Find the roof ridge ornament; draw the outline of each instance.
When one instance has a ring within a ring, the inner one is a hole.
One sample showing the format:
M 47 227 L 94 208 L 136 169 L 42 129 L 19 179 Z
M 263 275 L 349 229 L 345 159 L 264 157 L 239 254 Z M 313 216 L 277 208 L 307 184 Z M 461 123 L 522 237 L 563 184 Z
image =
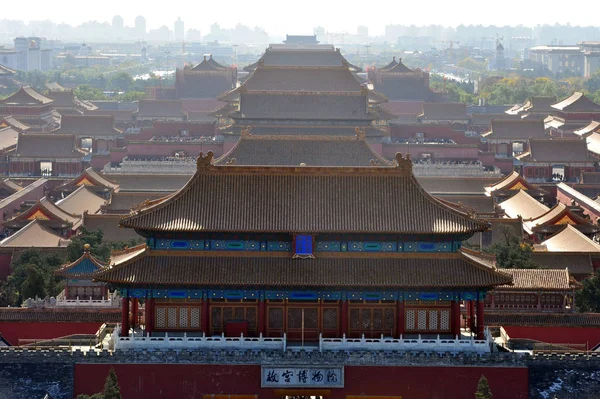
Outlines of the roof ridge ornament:
M 203 168 L 207 168 L 212 166 L 212 162 L 214 154 L 212 151 L 208 151 L 208 152 L 205 157 L 203 152 L 200 152 L 199 156 L 197 159 L 197 170 L 199 170 Z
M 398 169 L 408 171 L 412 171 L 412 161 L 408 152 L 404 158 L 402 154 L 402 153 L 397 152 L 395 157 L 395 161 Z
M 366 132 L 365 128 L 361 128 L 357 127 L 355 129 L 356 135 L 356 139 L 361 140 L 366 140 Z
M 251 128 L 248 126 L 247 126 L 241 129 L 241 138 L 247 138 L 251 137 L 251 133 L 250 132 Z

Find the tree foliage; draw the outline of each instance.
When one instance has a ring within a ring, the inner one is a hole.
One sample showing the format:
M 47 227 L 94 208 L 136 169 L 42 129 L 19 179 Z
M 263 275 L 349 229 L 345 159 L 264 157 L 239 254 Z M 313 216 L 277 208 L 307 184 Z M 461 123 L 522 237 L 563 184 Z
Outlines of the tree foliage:
M 108 87 L 112 90 L 125 92 L 131 90 L 134 84 L 134 80 L 130 74 L 126 72 L 120 72 L 110 77 Z
M 598 269 L 593 276 L 582 281 L 583 288 L 576 293 L 575 302 L 578 310 L 582 312 L 600 312 L 600 269 Z
M 570 94 L 571 88 L 567 82 L 559 82 L 546 77 L 532 79 L 521 76 L 516 76 L 502 79 L 490 85 L 482 87 L 480 91 L 480 97 L 486 99 L 486 103 L 500 105 L 522 103 L 528 99 L 535 96 L 554 96 L 558 98 L 563 98 Z
M 110 256 L 112 250 L 121 250 L 127 247 L 132 247 L 143 242 L 142 238 L 123 241 L 103 241 L 104 237 L 104 233 L 101 229 L 93 230 L 88 230 L 84 227 L 80 229 L 80 234 L 73 238 L 67 248 L 67 258 L 69 262 L 77 260 L 83 253 L 85 244 L 89 244 L 91 254 L 100 260 L 105 262 L 109 260 Z
M 501 233 L 503 237 L 502 241 L 494 244 L 485 249 L 485 251 L 494 254 L 496 258 L 496 265 L 500 268 L 506 268 L 527 269 L 538 268 L 538 265 L 532 260 L 531 255 L 533 251 L 532 247 L 521 240 L 509 226 L 503 225 L 505 226 L 501 226 Z
M 487 378 L 483 375 L 482 375 L 478 383 L 477 390 L 475 394 L 476 399 L 492 399 L 493 396 L 491 391 L 489 385 Z
M 56 296 L 63 288 L 61 280 L 54 276 L 54 271 L 58 269 L 64 262 L 64 258 L 55 254 L 44 254 L 36 249 L 29 249 L 22 253 L 18 259 L 12 262 L 12 272 L 5 283 L 0 286 L 0 306 L 19 306 L 24 299 L 37 297 L 44 298 L 47 296 Z
M 111 250 L 121 250 L 127 247 L 134 246 L 144 241 L 140 238 L 126 241 L 108 242 L 103 242 L 103 234 L 102 230 L 89 231 L 82 227 L 80 234 L 72 239 L 67 249 L 67 257 L 51 254 L 47 254 L 35 248 L 24 251 L 19 258 L 12 262 L 12 273 L 5 282 L 0 282 L 0 306 L 20 306 L 26 298 L 44 298 L 48 296 L 57 296 L 62 290 L 64 286 L 61 278 L 54 276 L 54 272 L 65 263 L 74 261 L 81 257 L 84 251 L 83 247 L 86 243 L 91 245 L 90 252 L 102 261 L 109 261 Z
M 122 399 L 118 382 L 117 376 L 115 370 L 111 367 L 108 375 L 105 381 L 105 384 L 102 392 L 91 395 L 78 395 L 77 399 Z

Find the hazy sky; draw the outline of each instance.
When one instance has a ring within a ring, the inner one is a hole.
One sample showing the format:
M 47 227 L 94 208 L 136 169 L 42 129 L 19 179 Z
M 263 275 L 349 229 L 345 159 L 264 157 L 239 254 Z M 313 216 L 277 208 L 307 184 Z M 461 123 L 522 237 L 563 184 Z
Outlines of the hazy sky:
M 132 26 L 137 15 L 145 15 L 149 29 L 164 25 L 173 28 L 173 21 L 179 16 L 185 21 L 185 29 L 196 28 L 207 34 L 211 23 L 216 22 L 226 29 L 238 23 L 251 26 L 262 26 L 271 34 L 293 33 L 304 34 L 312 33 L 312 28 L 320 25 L 331 31 L 355 33 L 358 25 L 368 25 L 371 35 L 383 34 L 385 25 L 390 24 L 424 25 L 435 24 L 454 26 L 462 24 L 505 25 L 567 24 L 578 25 L 600 25 L 598 14 L 600 10 L 600 0 L 582 0 L 570 2 L 563 0 L 505 0 L 495 1 L 473 0 L 430 0 L 426 1 L 410 0 L 343 1 L 335 0 L 197 0 L 191 1 L 174 0 L 168 1 L 144 0 L 105 0 L 88 2 L 77 0 L 30 0 L 20 6 L 15 2 L 9 2 L 10 6 L 3 8 L 0 18 L 28 20 L 51 20 L 76 25 L 88 20 L 111 21 L 114 15 L 122 15 L 126 25 Z

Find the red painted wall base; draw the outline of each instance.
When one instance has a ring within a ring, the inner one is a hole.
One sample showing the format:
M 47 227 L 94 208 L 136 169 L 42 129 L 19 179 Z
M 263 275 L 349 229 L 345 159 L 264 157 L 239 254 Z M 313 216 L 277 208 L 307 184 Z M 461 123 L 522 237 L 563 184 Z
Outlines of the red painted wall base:
M 494 399 L 516 399 L 528 397 L 528 368 L 442 367 L 357 367 L 347 366 L 345 370 L 345 387 L 341 389 L 331 389 L 329 399 L 345 399 L 347 395 L 365 395 L 400 396 L 404 399 L 450 399 L 474 398 L 477 384 L 482 374 L 488 379 Z M 228 365 L 217 366 L 213 365 L 134 364 L 115 364 L 114 367 L 117 374 L 123 397 L 128 399 L 185 398 L 194 399 L 213 394 L 250 395 L 258 395 L 262 399 L 266 398 L 271 399 L 279 398 L 273 389 L 264 389 L 260 387 L 260 366 Z M 75 368 L 75 397 L 80 394 L 90 394 L 101 391 L 111 366 L 107 364 L 78 364 Z

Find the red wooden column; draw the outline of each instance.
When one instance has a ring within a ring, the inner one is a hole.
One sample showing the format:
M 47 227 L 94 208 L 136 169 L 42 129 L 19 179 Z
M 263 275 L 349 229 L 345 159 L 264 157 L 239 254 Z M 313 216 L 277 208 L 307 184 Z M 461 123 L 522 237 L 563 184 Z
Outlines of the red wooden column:
M 460 309 L 460 302 L 456 300 L 452 301 L 451 302 L 451 334 L 454 339 L 457 335 L 460 336 L 460 318 L 461 314 Z
M 470 300 L 469 302 L 468 300 L 468 326 L 470 330 L 472 333 L 476 333 L 475 312 L 475 302 L 474 300 Z
M 404 334 L 405 330 L 405 305 L 404 300 L 397 300 L 397 318 L 396 322 L 397 326 L 397 331 L 398 337 L 399 337 Z
M 149 298 L 146 300 L 145 311 L 145 332 L 150 334 L 153 332 L 154 326 L 154 298 Z
M 265 328 L 266 324 L 266 303 L 264 299 L 259 299 L 258 304 L 258 335 L 263 334 L 261 335 L 266 336 L 266 332 Z
M 139 302 L 138 298 L 132 298 L 131 301 L 131 328 L 135 329 L 138 324 L 139 306 Z
M 204 298 L 202 303 L 201 318 L 201 329 L 207 336 L 209 333 L 209 302 L 208 298 Z
M 480 299 L 477 302 L 477 339 L 484 339 L 484 300 Z
M 121 337 L 127 337 L 129 334 L 129 299 L 127 296 L 122 298 L 122 309 L 121 330 Z
M 340 334 L 343 338 L 344 335 L 348 336 L 348 303 L 347 299 L 343 299 L 341 301 L 341 305 L 340 330 Z

